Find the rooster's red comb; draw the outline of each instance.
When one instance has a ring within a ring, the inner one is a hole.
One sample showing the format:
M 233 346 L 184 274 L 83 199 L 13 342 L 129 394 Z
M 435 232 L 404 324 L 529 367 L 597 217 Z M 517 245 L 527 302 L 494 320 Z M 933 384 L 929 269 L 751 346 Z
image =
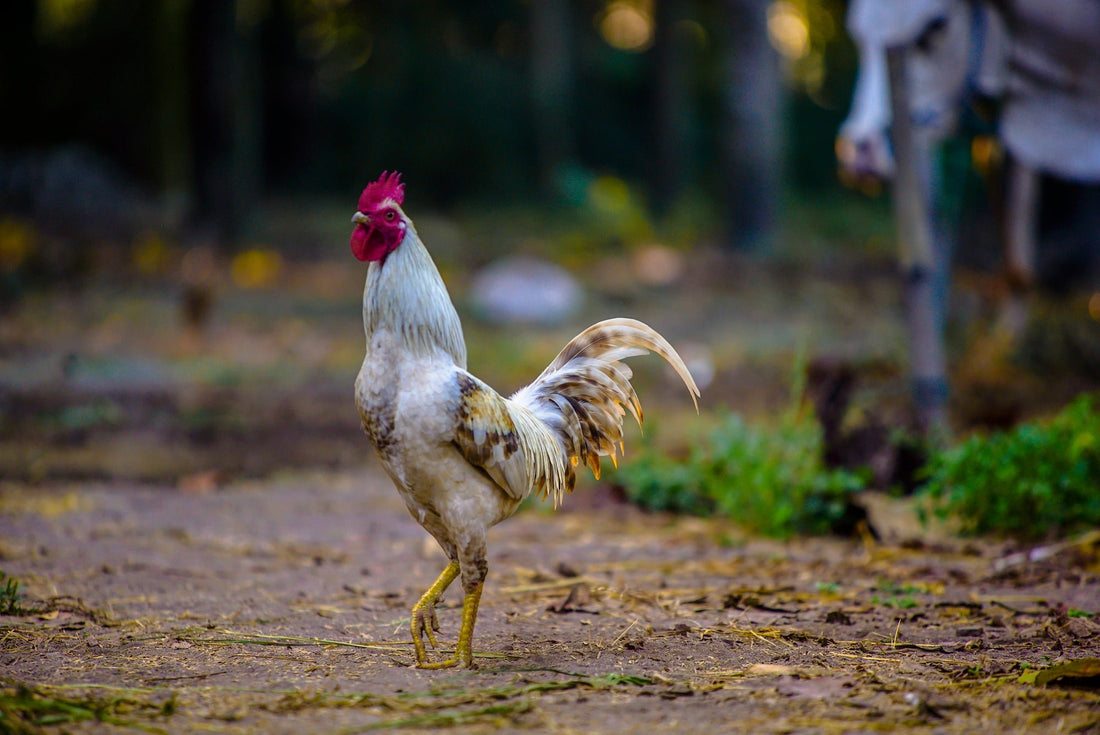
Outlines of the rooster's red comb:
M 391 172 L 383 172 L 377 181 L 370 183 L 361 194 L 358 205 L 358 212 L 369 212 L 386 199 L 393 199 L 399 206 L 403 204 L 404 196 L 404 184 L 400 182 L 401 174 L 395 171 Z

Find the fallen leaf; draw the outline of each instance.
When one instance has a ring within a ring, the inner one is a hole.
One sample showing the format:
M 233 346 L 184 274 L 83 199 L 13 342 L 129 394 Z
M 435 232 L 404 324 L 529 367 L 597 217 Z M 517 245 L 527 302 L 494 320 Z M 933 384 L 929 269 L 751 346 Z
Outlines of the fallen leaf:
M 1038 685 L 1046 685 L 1054 682 L 1093 689 L 1100 689 L 1100 658 L 1089 657 L 1074 660 L 1063 664 L 1056 665 L 1035 673 L 1033 682 Z M 1063 678 L 1069 680 L 1063 682 Z M 1020 677 L 1022 682 L 1024 677 Z

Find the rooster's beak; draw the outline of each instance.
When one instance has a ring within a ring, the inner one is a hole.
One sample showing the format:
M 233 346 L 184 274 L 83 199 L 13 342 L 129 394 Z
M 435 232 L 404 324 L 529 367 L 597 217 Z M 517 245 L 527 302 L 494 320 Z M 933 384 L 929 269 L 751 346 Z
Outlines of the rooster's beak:
M 351 221 L 355 224 L 361 224 L 365 226 L 370 224 L 370 216 L 357 211 L 353 216 Z

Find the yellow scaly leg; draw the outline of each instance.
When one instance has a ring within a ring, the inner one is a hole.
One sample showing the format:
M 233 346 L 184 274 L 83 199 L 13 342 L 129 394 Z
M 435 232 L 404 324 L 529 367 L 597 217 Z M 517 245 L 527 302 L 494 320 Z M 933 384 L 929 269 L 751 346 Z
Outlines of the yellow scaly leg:
M 453 560 L 441 573 L 437 579 L 422 596 L 412 609 L 411 614 L 410 628 L 418 665 L 423 666 L 427 660 L 427 655 L 423 637 L 426 634 L 433 648 L 439 648 L 433 632 L 437 624 L 435 610 L 435 604 L 447 588 L 460 573 L 459 563 Z
M 454 658 L 432 663 L 419 663 L 418 667 L 424 669 L 435 669 L 450 668 L 460 664 L 468 668 L 474 669 L 472 651 L 472 637 L 484 584 L 482 581 L 472 591 L 464 596 L 461 625 Z

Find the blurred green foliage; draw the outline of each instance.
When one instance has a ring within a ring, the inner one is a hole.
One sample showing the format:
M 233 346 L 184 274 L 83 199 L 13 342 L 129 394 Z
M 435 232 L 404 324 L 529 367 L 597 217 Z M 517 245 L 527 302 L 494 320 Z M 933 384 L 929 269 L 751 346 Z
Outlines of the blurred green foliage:
M 838 529 L 851 511 L 851 496 L 866 486 L 866 479 L 851 471 L 827 468 L 823 463 L 822 429 L 808 405 L 802 399 L 801 370 L 796 367 L 791 402 L 775 426 L 755 426 L 733 413 L 725 413 L 703 439 L 694 443 L 686 460 L 672 457 L 656 448 L 651 438 L 613 477 L 626 488 L 627 496 L 644 508 L 707 515 L 714 513 L 730 518 L 746 529 L 772 536 L 787 537 L 796 534 L 823 534 Z
M 638 450 L 631 453 L 631 458 L 606 476 L 610 479 L 622 485 L 630 499 L 641 507 L 650 510 L 708 516 L 714 514 L 715 504 L 703 483 L 703 474 L 701 463 L 707 451 L 700 447 L 695 447 L 687 458 L 673 457 L 658 447 L 653 440 L 654 431 L 644 434 Z
M 643 508 L 700 514 L 718 513 L 753 531 L 782 538 L 797 534 L 825 534 L 835 529 L 849 513 L 851 495 L 866 486 L 864 479 L 851 472 L 826 468 L 822 462 L 821 429 L 810 413 L 788 414 L 774 427 L 752 426 L 731 412 L 701 441 L 696 444 L 686 461 L 675 459 L 648 444 L 614 475 L 625 486 L 628 496 Z
M 725 414 L 710 432 L 694 443 L 686 457 L 675 457 L 659 448 L 650 435 L 639 451 L 613 475 L 634 502 L 647 509 L 727 517 L 752 531 L 774 536 L 827 533 L 843 527 L 852 509 L 852 495 L 866 487 L 866 478 L 850 471 L 829 469 L 822 462 L 822 431 L 812 412 L 791 407 L 774 426 L 751 425 L 735 414 Z M 933 452 L 923 472 L 928 481 L 917 500 L 919 512 L 927 519 L 929 507 L 937 517 L 956 525 L 962 534 L 993 534 L 1028 539 L 1065 534 L 1100 525 L 1100 395 L 1083 395 L 1049 420 L 1028 422 L 1008 431 L 975 436 L 947 449 Z
M 1100 525 L 1100 415 L 1097 395 L 1082 395 L 1050 420 L 1025 423 L 1010 431 L 976 435 L 957 446 L 935 455 L 929 463 L 926 492 L 938 517 L 953 519 L 966 534 L 1003 534 L 1026 538 L 1037 538 Z

